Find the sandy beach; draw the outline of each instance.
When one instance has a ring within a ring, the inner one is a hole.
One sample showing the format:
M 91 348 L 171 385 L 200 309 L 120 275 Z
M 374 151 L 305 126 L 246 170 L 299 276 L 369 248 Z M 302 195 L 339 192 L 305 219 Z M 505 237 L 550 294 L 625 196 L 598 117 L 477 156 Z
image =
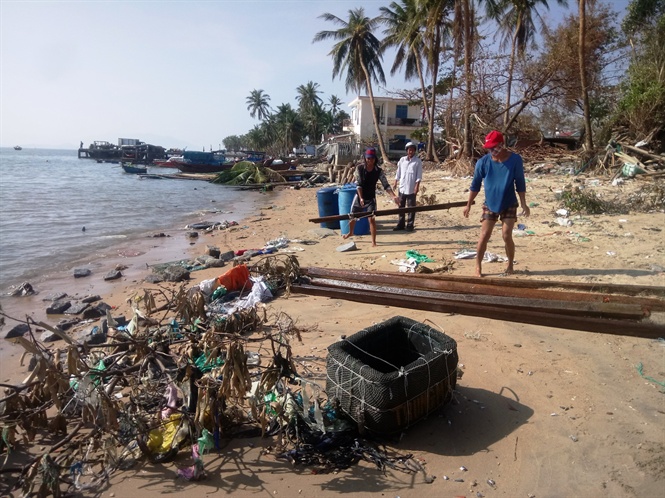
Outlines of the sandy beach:
M 662 497 L 665 480 L 665 341 L 585 332 L 495 320 L 292 294 L 267 303 L 268 314 L 284 312 L 298 321 L 303 341 L 292 346 L 298 362 L 306 363 L 313 381 L 325 386 L 326 348 L 340 338 L 399 314 L 434 326 L 456 340 L 462 375 L 452 402 L 407 430 L 390 448 L 404 454 L 413 454 L 434 478 L 429 484 L 422 475 L 380 470 L 365 462 L 332 474 L 314 474 L 307 468 L 295 467 L 265 451 L 274 443 L 268 438 L 233 439 L 221 450 L 203 456 L 207 478 L 195 483 L 176 478 L 175 465 L 141 462 L 129 470 L 114 472 L 109 483 L 87 496 L 202 496 L 213 492 L 238 496 L 351 496 L 450 497 Z M 470 219 L 463 218 L 461 208 L 416 214 L 415 232 L 393 232 L 397 217 L 377 217 L 377 247 L 371 247 L 370 235 L 351 237 L 358 249 L 347 253 L 335 250 L 345 242 L 338 231 L 326 237 L 310 219 L 317 217 L 317 187 L 252 194 L 253 214 L 231 229 L 202 234 L 191 245 L 182 231 L 148 241 L 133 253 L 116 254 L 92 263 L 95 271 L 85 279 L 64 278 L 43 284 L 36 296 L 3 300 L 3 311 L 14 318 L 34 314 L 36 320 L 44 320 L 42 298 L 56 290 L 79 296 L 98 294 L 119 313 L 129 314 L 128 298 L 145 286 L 146 265 L 201 255 L 208 244 L 224 251 L 259 248 L 278 237 L 288 238 L 301 266 L 396 272 L 394 261 L 404 259 L 407 250 L 415 250 L 433 259 L 432 268 L 448 266 L 452 275 L 474 276 L 474 260 L 453 258 L 457 251 L 474 249 L 480 230 L 480 202 L 472 208 Z M 649 212 L 631 211 L 631 205 L 650 182 L 634 178 L 614 187 L 607 177 L 528 173 L 527 201 L 533 204 L 530 218 L 518 220 L 528 233 L 516 239 L 516 275 L 501 278 L 665 286 L 665 214 L 662 209 Z M 569 183 L 597 192 L 604 199 L 626 204 L 622 214 L 570 215 L 570 226 L 557 223 L 558 195 Z M 453 177 L 445 168 L 425 168 L 424 191 L 439 203 L 467 200 L 470 178 Z M 0 346 L 0 383 L 16 384 L 28 374 L 27 363 L 19 365 L 22 347 L 4 341 Z M 227 270 L 229 266 L 192 272 L 189 286 L 214 277 Z M 505 262 L 484 263 L 483 271 L 489 278 L 502 276 Z M 505 254 L 498 226 L 486 250 L 499 255 Z M 106 283 L 101 277 L 119 264 L 126 266 L 121 280 Z M 0 495 L 19 496 L 19 491 L 9 491 L 10 474 L 0 474 Z M 378 196 L 378 210 L 395 207 L 385 195 Z M 664 313 L 653 313 L 651 320 L 662 325 L 665 339 Z M 4 335 L 14 325 L 9 319 L 0 332 Z

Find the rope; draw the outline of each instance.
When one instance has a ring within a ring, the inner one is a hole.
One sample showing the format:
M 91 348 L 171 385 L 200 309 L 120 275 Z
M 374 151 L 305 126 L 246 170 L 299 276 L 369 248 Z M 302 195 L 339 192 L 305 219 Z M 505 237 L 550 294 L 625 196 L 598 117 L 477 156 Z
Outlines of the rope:
M 645 379 L 658 385 L 662 388 L 665 389 L 665 382 L 662 382 L 658 381 L 652 377 L 648 376 L 645 376 L 643 372 L 643 364 L 640 362 L 636 367 L 637 370 L 640 376 Z
M 432 385 L 432 372 L 430 363 L 439 359 L 443 356 L 447 357 L 455 352 L 455 348 L 443 349 L 432 333 L 422 333 L 417 331 L 418 322 L 412 324 L 406 332 L 409 340 L 415 335 L 426 340 L 430 350 L 427 354 L 415 350 L 419 357 L 412 362 L 412 368 L 398 367 L 385 359 L 370 353 L 348 339 L 344 339 L 344 344 L 349 344 L 367 357 L 372 358 L 389 366 L 398 374 L 397 379 L 390 379 L 393 383 L 401 378 L 405 401 L 397 407 L 389 408 L 376 406 L 369 399 L 370 389 L 374 389 L 376 397 L 380 400 L 386 393 L 380 391 L 381 387 L 390 396 L 390 400 L 394 400 L 393 390 L 395 386 L 386 384 L 386 379 L 381 380 L 371 380 L 363 376 L 363 371 L 372 367 L 363 363 L 357 373 L 351 364 L 355 360 L 359 360 L 344 352 L 343 362 L 337 359 L 333 353 L 328 355 L 329 367 L 327 371 L 327 381 L 338 399 L 349 399 L 348 411 L 360 410 L 360 416 L 370 410 L 376 413 L 381 414 L 401 410 L 406 406 L 406 423 L 407 427 L 419 419 L 429 414 L 431 410 L 430 396 L 433 392 L 437 395 L 441 395 L 443 400 L 452 391 L 451 384 L 451 372 L 448 358 L 444 359 L 446 375 L 444 379 Z M 427 381 L 423 389 L 415 393 L 409 393 L 409 374 L 423 367 L 427 367 Z M 417 415 L 416 409 L 411 409 L 415 400 L 425 395 L 425 412 L 412 419 L 412 413 Z M 442 383 L 446 388 L 446 393 L 437 393 L 436 389 L 442 387 Z M 429 362 L 425 356 L 434 354 Z

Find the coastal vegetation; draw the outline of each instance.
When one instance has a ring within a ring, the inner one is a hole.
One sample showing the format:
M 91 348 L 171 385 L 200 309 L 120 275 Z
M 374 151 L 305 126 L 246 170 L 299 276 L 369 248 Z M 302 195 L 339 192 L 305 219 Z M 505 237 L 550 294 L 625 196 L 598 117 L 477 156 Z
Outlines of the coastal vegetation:
M 389 74 L 403 73 L 405 82 L 417 81 L 417 86 L 387 91 L 390 96 L 406 98 L 422 107 L 426 126 L 413 134 L 427 143 L 426 159 L 439 162 L 441 154 L 472 157 L 478 138 L 494 127 L 512 136 L 561 134 L 579 136 L 587 158 L 596 158 L 596 151 L 619 133 L 623 139 L 652 141 L 657 152 L 665 141 L 665 2 L 657 0 L 631 0 L 626 13 L 615 12 L 609 3 L 581 0 L 555 26 L 547 16 L 550 4 L 545 0 L 486 0 L 475 4 L 467 0 L 400 0 L 380 8 L 380 16 L 368 18 L 363 8 L 350 9 L 345 18 L 327 12 L 319 16 L 339 28 L 318 32 L 312 42 L 333 41 L 330 51 L 333 78 L 343 78 L 349 91 L 366 92 L 372 102 L 376 86 L 385 85 L 384 65 L 388 54 L 394 54 Z M 333 94 L 324 105 L 318 83 L 310 81 L 296 88 L 297 109 L 286 103 L 271 109 L 269 95 L 262 90 L 252 90 L 247 98 L 248 112 L 262 122 L 244 135 L 224 138 L 226 148 L 258 148 L 284 155 L 304 141 L 317 143 L 324 134 L 342 134 L 343 121 L 350 116 L 340 109 L 341 99 Z M 385 158 L 384 138 L 375 122 L 375 140 Z M 557 0 L 558 5 L 567 6 L 566 0 Z M 436 150 L 435 143 L 448 145 Z

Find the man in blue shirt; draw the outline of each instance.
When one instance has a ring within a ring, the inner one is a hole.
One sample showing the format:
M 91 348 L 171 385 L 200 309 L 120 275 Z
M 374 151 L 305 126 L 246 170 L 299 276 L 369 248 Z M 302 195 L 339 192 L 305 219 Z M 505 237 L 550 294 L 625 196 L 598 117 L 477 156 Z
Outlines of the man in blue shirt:
M 519 215 L 529 217 L 530 210 L 526 203 L 526 185 L 522 159 L 520 155 L 509 151 L 503 147 L 504 137 L 499 131 L 492 131 L 487 135 L 483 147 L 490 151 L 476 163 L 468 201 L 463 213 L 468 218 L 472 203 L 479 192 L 484 180 L 485 198 L 481 220 L 481 232 L 477 246 L 476 265 L 476 276 L 482 277 L 482 263 L 489 239 L 497 221 L 502 220 L 502 232 L 508 263 L 505 273 L 511 275 L 514 271 L 514 265 L 515 246 L 512 236 L 513 229 L 517 218 L 517 208 L 521 205 L 523 212 Z M 517 194 L 520 201 L 518 205 Z

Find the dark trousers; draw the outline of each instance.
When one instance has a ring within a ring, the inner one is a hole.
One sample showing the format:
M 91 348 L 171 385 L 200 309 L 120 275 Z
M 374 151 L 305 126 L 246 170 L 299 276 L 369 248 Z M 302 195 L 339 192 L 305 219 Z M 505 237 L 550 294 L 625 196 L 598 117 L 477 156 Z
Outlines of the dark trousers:
M 400 208 L 409 207 L 416 207 L 416 193 L 413 194 L 400 194 L 400 201 L 399 206 Z M 415 212 L 410 212 L 412 213 L 408 213 L 406 227 L 413 228 L 415 220 Z M 399 214 L 398 227 L 405 227 L 405 214 Z

